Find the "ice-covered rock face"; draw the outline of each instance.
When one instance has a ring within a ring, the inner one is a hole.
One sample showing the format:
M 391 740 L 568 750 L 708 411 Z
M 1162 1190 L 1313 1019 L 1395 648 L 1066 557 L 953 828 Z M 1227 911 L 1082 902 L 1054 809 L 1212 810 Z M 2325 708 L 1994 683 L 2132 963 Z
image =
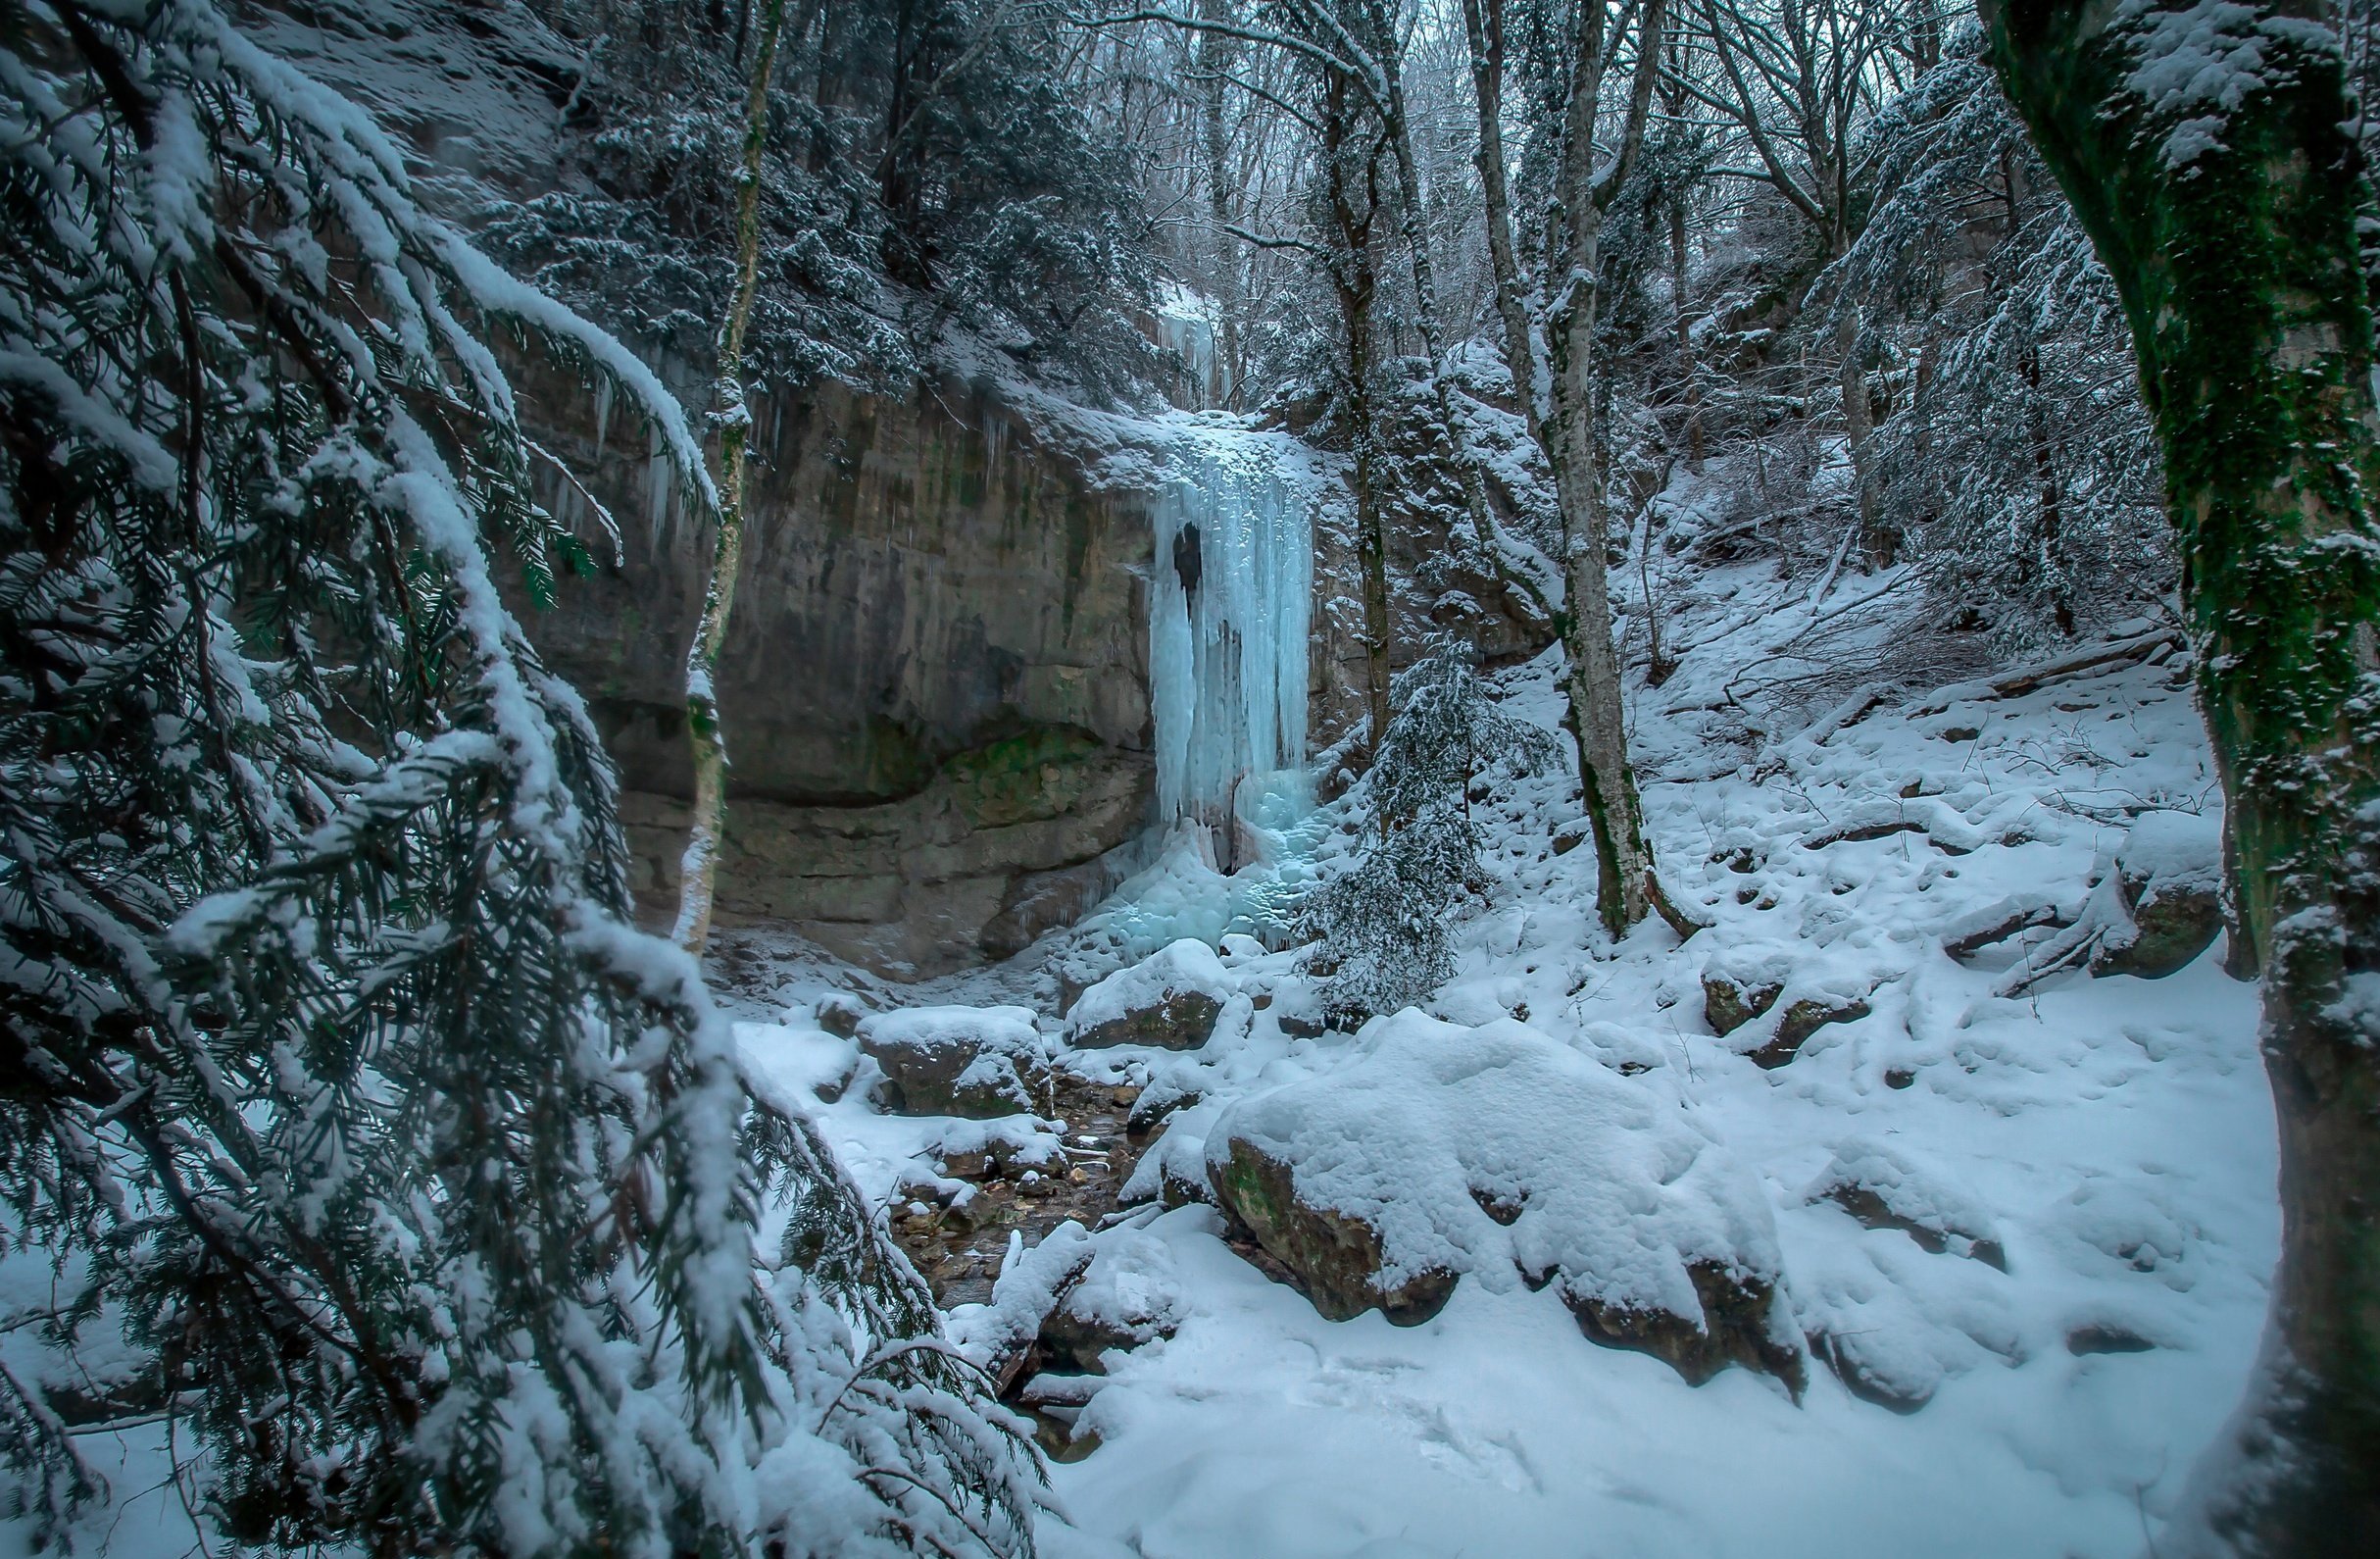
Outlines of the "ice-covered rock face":
M 1150 660 L 1160 820 L 1229 824 L 1242 778 L 1302 766 L 1305 760 L 1313 569 L 1312 491 L 1302 449 L 1285 436 L 1203 427 L 1174 453 L 1177 475 L 1154 510 Z
M 1657 1104 L 1654 1093 L 1514 1020 L 1466 1029 L 1411 1011 L 1368 1025 L 1345 1066 L 1229 1106 L 1206 1136 L 1207 1167 L 1220 1203 L 1303 1282 L 1322 1313 L 1340 1319 L 1377 1305 L 1395 1322 L 1427 1320 L 1465 1275 L 1493 1286 L 1554 1284 L 1593 1340 L 1652 1352 L 1697 1383 L 1732 1362 L 1774 1373 L 1799 1387 L 1803 1373 L 1799 1341 L 1777 1298 L 1782 1265 L 1769 1207 L 1756 1182 L 1715 1143 Z
M 1086 990 L 1067 1013 L 1067 1043 L 1088 1048 L 1139 1043 L 1176 1050 L 1197 1048 L 1207 1040 L 1221 1008 L 1238 987 L 1212 948 L 1194 939 L 1183 937 L 1139 963 L 1106 978 Z
M 1026 1087 L 1042 1071 L 1043 1047 L 1030 1009 L 1011 1006 L 985 1007 L 942 1006 L 902 1009 L 868 1016 L 856 1026 L 860 1050 L 879 1066 L 889 1086 L 887 1103 L 899 1113 L 989 1119 L 1028 1111 L 1032 1102 Z

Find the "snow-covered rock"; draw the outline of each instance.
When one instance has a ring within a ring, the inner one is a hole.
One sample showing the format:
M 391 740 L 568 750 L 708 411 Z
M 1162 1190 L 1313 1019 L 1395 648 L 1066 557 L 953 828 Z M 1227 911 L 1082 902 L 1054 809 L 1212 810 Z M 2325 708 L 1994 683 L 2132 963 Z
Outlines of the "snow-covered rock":
M 1094 1235 L 1072 1219 L 1061 1224 L 1032 1248 L 1012 1247 L 988 1304 L 961 1304 L 948 1315 L 948 1333 L 955 1347 L 998 1381 L 1004 1391 L 1038 1371 L 1098 1375 L 1106 1373 L 1105 1355 L 1111 1350 L 1128 1350 L 1175 1333 L 1184 1313 L 1184 1299 L 1171 1253 L 1163 1242 L 1135 1229 L 1116 1229 Z
M 834 991 L 820 995 L 814 1003 L 813 1012 L 818 1027 L 829 1033 L 844 1038 L 853 1038 L 871 1009 L 858 997 L 846 991 Z
M 1139 1044 L 1178 1050 L 1194 1049 L 1206 1041 L 1222 1007 L 1238 986 L 1211 947 L 1193 938 L 1182 938 L 1165 946 L 1138 964 L 1110 976 L 1084 991 L 1067 1014 L 1066 1040 L 1072 1045 L 1085 1048 Z
M 1207 1166 L 1220 1201 L 1303 1282 L 1321 1313 L 1343 1319 L 1377 1305 L 1392 1321 L 1413 1324 L 1433 1316 L 1466 1274 L 1493 1287 L 1554 1284 L 1590 1339 L 1651 1352 L 1696 1383 L 1736 1362 L 1801 1383 L 1800 1344 L 1777 1299 L 1782 1265 L 1769 1206 L 1757 1184 L 1727 1154 L 1644 1088 L 1514 1020 L 1468 1030 L 1411 1011 L 1365 1026 L 1357 1054 L 1338 1069 L 1233 1103 L 1207 1135 Z
M 1216 1101 L 1194 1101 L 1177 1109 L 1166 1121 L 1163 1132 L 1141 1156 L 1118 1195 L 1125 1207 L 1156 1200 L 1168 1210 L 1194 1202 L 1211 1203 L 1215 1199 L 1206 1170 L 1205 1143 L 1223 1105 Z
M 1706 967 L 1702 977 L 1706 1017 L 1713 1032 L 1723 1036 L 1768 1011 L 1781 992 L 1790 973 L 1786 960 L 1774 950 L 1736 947 L 1715 955 Z
M 1032 1348 L 1045 1320 L 1079 1280 L 1093 1260 L 1094 1246 L 1081 1224 L 1070 1220 L 1057 1226 L 1038 1245 L 1023 1250 L 1015 1233 L 988 1304 L 961 1304 L 946 1316 L 946 1334 L 960 1353 L 984 1370 L 1004 1392 L 1032 1368 Z
M 886 1104 L 898 1114 L 950 1115 L 985 1119 L 1028 1112 L 1032 1102 L 1026 1087 L 1043 1070 L 1044 1048 L 1030 1010 L 1020 1007 L 931 1006 L 902 1009 L 870 1015 L 856 1025 L 860 1050 L 881 1068 L 888 1085 Z
M 1135 1229 L 1119 1229 L 1097 1236 L 1090 1264 L 1042 1323 L 1038 1340 L 1039 1364 L 1042 1369 L 1101 1375 L 1106 1373 L 1105 1354 L 1111 1350 L 1128 1350 L 1175 1333 L 1186 1306 L 1171 1251 L 1163 1241 Z
M 1796 969 L 1779 949 L 1731 948 L 1711 958 L 1702 975 L 1706 1018 L 1714 1033 L 1724 1036 L 1748 1029 L 1739 1048 L 1764 1070 L 1788 1064 L 1811 1034 L 1826 1024 L 1856 1021 L 1869 1015 L 1873 983 L 1842 971 L 1825 968 Z M 1774 1013 L 1773 1021 L 1751 1027 Z
M 2163 810 L 2141 814 L 2116 853 L 2114 882 L 2125 915 L 2102 936 L 2091 962 L 2092 974 L 2163 978 L 2188 965 L 2210 945 L 2223 924 L 2220 897 L 2222 843 L 2221 817 Z
M 1826 1167 L 1806 1191 L 1805 1202 L 1833 1201 L 1869 1229 L 1900 1229 L 1929 1252 L 1952 1251 L 2006 1271 L 2006 1253 L 1989 1212 L 1957 1184 L 1897 1148 L 1875 1140 L 1855 1138 L 1840 1144 Z

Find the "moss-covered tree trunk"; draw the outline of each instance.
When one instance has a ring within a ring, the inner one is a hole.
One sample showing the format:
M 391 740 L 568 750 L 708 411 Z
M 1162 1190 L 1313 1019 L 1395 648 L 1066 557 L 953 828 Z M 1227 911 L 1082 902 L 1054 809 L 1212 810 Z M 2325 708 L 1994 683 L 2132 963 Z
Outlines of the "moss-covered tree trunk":
M 1623 684 L 1608 595 L 1607 450 L 1595 404 L 1598 377 L 1595 354 L 1603 224 L 1642 146 L 1667 20 L 1667 0 L 1618 12 L 1620 25 L 1633 25 L 1638 54 L 1615 154 L 1599 162 L 1597 132 L 1607 75 L 1614 63 L 1611 6 L 1593 0 L 1572 12 L 1561 185 L 1562 223 L 1555 298 L 1547 309 L 1546 331 L 1552 377 L 1550 405 L 1538 405 L 1536 355 L 1522 295 L 1502 166 L 1503 12 L 1499 0 L 1464 0 L 1465 31 L 1478 109 L 1478 165 L 1484 190 L 1491 261 L 1508 371 L 1554 476 L 1562 528 L 1563 604 L 1558 616 L 1565 657 L 1564 690 L 1597 858 L 1600 916 L 1614 937 L 1658 911 L 1682 938 L 1698 928 L 1672 904 L 1658 879 L 1627 752 Z
M 2262 1043 L 2278 1115 L 2285 1238 L 2263 1360 L 2248 1404 L 2201 1468 L 2190 1503 L 2157 1551 L 2276 1555 L 2380 1554 L 2380 535 L 2370 508 L 2377 455 L 2371 320 L 2355 230 L 2369 200 L 2327 6 L 2306 3 L 2127 7 L 2074 0 L 2000 0 L 1983 7 L 2000 74 L 2113 276 L 2134 330 L 2144 393 L 2160 437 L 2199 663 L 2200 692 L 2225 789 L 2238 934 L 2264 977 Z

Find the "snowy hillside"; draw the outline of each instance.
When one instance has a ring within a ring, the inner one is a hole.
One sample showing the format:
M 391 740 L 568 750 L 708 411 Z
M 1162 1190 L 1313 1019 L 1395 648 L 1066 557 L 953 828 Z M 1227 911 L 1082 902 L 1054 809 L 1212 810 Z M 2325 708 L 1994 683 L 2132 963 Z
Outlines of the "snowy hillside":
M 1692 1386 L 1667 1362 L 1589 1341 L 1555 1286 L 1533 1292 L 1504 1245 L 1420 1326 L 1395 1328 L 1376 1310 L 1337 1323 L 1234 1249 L 1249 1242 L 1213 1205 L 1130 1206 L 1104 1219 L 1084 1249 L 1152 1323 L 1089 1378 L 1045 1372 L 1011 1388 L 1072 1421 L 1044 1438 L 1098 1448 L 1053 1473 L 1080 1527 L 1146 1556 L 1535 1554 L 2133 1554 L 2244 1387 L 2277 1246 L 2272 1113 L 2254 1043 L 2256 992 L 2222 974 L 2220 942 L 2163 980 L 2068 970 L 2023 984 L 2114 864 L 2135 808 L 2203 815 L 2217 804 L 2182 668 L 2163 643 L 2005 695 L 1985 683 L 1860 694 L 1727 774 L 1649 783 L 1646 802 L 1662 856 L 1713 925 L 1684 944 L 1652 925 L 1611 948 L 1593 928 L 1592 851 L 1549 848 L 1576 833 L 1566 779 L 1498 782 L 1475 805 L 1494 830 L 1494 891 L 1461 924 L 1459 973 L 1429 1007 L 1454 1028 L 1424 1038 L 1462 1062 L 1463 1036 L 1527 1027 L 1757 1185 L 1806 1387 L 1732 1366 Z M 1123 1194 L 1206 1197 L 1224 1113 L 1362 1076 L 1408 1018 L 1295 1038 L 1280 1020 L 1312 1009 L 1298 955 L 1230 938 L 1211 1035 L 1194 1049 L 1066 1049 L 1053 998 L 1040 1017 L 1057 1067 L 1178 1102 Z M 1417 1095 L 1345 1094 L 1371 1126 L 1377 1200 L 1424 1204 L 1462 1142 L 1510 1136 L 1512 1099 L 1438 1081 Z M 1757 595 L 1765 579 L 1716 578 L 1686 622 L 1716 629 L 1667 685 L 1635 701 L 1649 752 L 1708 752 L 1720 683 L 1798 625 L 1787 611 L 1724 631 L 1730 593 Z M 863 1183 L 901 1218 L 973 1186 L 933 1173 L 969 1126 L 875 1113 L 863 1070 L 820 1117 Z M 783 1019 L 739 1030 L 749 1054 L 789 1085 L 850 1079 L 856 1052 L 811 1019 L 817 973 L 780 987 Z M 994 1304 L 1015 1346 L 1082 1264 L 1040 1269 L 996 1218 L 943 1242 L 1012 1272 Z M 1558 1199 L 1577 1178 L 1607 1174 L 1612 1117 L 1551 1122 L 1516 1188 Z M 1704 975 L 1781 982 L 1770 1017 L 1714 1034 Z M 1815 1028 L 1781 1065 L 1754 1059 L 1803 998 L 1865 1008 Z M 1056 1177 L 1085 1147 L 1081 1121 L 1018 1121 Z M 1506 679 L 1507 704 L 1551 723 L 1553 665 L 1541 661 Z M 1414 1100 L 1477 1099 L 1478 1117 L 1415 1131 Z M 1364 1194 L 1315 1162 L 1299 1171 L 1351 1206 Z M 974 979 L 984 991 L 1034 987 L 1023 968 Z M 1002 1333 L 963 1304 L 953 1318 L 962 1338 Z M 1874 606 L 1853 618 L 1872 645 L 1890 633 Z

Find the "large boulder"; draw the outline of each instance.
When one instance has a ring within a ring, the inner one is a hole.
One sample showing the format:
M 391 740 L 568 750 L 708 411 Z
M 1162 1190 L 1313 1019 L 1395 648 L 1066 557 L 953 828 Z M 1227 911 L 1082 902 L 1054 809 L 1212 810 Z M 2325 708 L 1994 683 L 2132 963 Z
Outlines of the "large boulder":
M 1039 1083 L 1045 1071 L 1043 1044 L 1030 1010 L 1013 1006 L 984 1007 L 936 1006 L 909 1008 L 868 1016 L 856 1026 L 861 1052 L 875 1061 L 886 1081 L 885 1104 L 898 1114 L 986 1119 L 1029 1112 L 1033 1102 L 1027 1086 Z
M 2090 963 L 2094 976 L 2130 975 L 2155 979 L 2173 974 L 2205 952 L 2222 929 L 2221 883 L 2222 841 L 2220 817 L 2154 810 L 2137 819 L 2116 854 L 2112 880 L 2122 913 L 2100 940 Z
M 1435 1316 L 1452 1294 L 1460 1274 L 1442 1264 L 1402 1265 L 1389 1258 L 1380 1222 L 1360 1213 L 1344 1213 L 1314 1194 L 1302 1195 L 1292 1164 L 1244 1138 L 1225 1138 L 1219 1159 L 1210 1158 L 1209 1169 L 1216 1200 L 1252 1232 L 1262 1245 L 1294 1274 L 1318 1312 L 1331 1321 L 1347 1320 L 1376 1307 L 1394 1324 L 1413 1325 Z
M 1066 1039 L 1071 1045 L 1088 1048 L 1134 1044 L 1176 1050 L 1194 1049 L 1205 1043 L 1225 1001 L 1236 991 L 1236 983 L 1210 946 L 1194 938 L 1178 939 L 1136 965 L 1111 975 L 1083 992 L 1067 1013 Z
M 1768 1203 L 1758 1185 L 1718 1145 L 1662 1105 L 1657 1093 L 1512 1019 L 1469 1030 L 1410 1011 L 1366 1025 L 1351 1057 L 1336 1069 L 1232 1104 L 1207 1133 L 1206 1163 L 1217 1199 L 1334 1319 L 1376 1307 L 1401 1324 L 1428 1319 L 1465 1276 L 1491 1285 L 1554 1286 L 1594 1341 L 1652 1352 L 1697 1383 L 1731 1362 L 1770 1372 L 1799 1388 L 1803 1371 L 1799 1340 L 1779 1300 L 1782 1265 Z

